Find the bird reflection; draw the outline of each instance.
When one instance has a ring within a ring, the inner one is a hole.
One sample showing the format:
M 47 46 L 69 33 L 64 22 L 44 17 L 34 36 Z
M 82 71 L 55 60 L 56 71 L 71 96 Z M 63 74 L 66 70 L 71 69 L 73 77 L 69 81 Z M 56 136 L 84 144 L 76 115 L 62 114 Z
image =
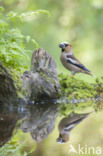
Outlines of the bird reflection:
M 14 128 L 18 129 L 20 128 L 25 133 L 29 132 L 33 139 L 38 143 L 40 143 L 43 139 L 47 138 L 50 133 L 54 130 L 55 126 L 56 119 L 58 115 L 59 109 L 59 105 L 54 102 L 48 101 L 40 103 L 30 104 L 25 103 L 25 100 L 20 100 L 22 101 L 18 101 L 18 104 L 16 103 L 9 105 L 2 105 L 0 111 L 0 146 L 4 145 L 7 142 L 12 138 L 13 131 L 16 129 Z M 59 131 L 59 137 L 57 140 L 58 143 L 64 143 L 68 141 L 69 140 L 69 136 L 72 129 L 87 117 L 91 113 L 81 114 L 72 113 L 67 117 L 62 119 L 60 122 L 58 127 Z M 16 124 L 18 121 L 19 125 Z
M 60 122 L 58 126 L 59 133 L 59 137 L 57 138 L 57 142 L 60 143 L 65 143 L 70 140 L 69 139 L 69 138 L 71 130 L 77 126 L 79 124 L 86 118 L 89 117 L 87 116 L 91 114 L 90 113 L 80 114 L 72 113 L 67 117 L 63 118 Z

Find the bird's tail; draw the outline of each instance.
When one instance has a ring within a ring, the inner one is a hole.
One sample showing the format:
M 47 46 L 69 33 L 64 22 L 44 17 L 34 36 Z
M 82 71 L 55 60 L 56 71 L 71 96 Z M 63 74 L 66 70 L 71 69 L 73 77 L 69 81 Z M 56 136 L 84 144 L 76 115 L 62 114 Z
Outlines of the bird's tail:
M 92 72 L 85 71 L 85 73 L 93 77 L 97 77 L 91 73 Z

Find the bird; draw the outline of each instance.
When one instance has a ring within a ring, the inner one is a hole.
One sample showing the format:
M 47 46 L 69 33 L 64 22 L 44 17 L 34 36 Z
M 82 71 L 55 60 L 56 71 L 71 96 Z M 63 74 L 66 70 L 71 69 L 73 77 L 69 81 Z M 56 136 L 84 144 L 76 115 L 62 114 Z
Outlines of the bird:
M 63 42 L 59 44 L 59 46 L 62 50 L 61 49 L 62 52 L 60 58 L 60 59 L 62 63 L 65 68 L 71 71 L 72 75 L 72 76 L 76 74 L 77 73 L 83 73 L 93 76 L 90 70 L 89 70 L 75 57 L 72 52 L 72 45 L 66 42 Z
M 68 117 L 63 118 L 60 122 L 58 126 L 59 134 L 59 136 L 56 141 L 60 144 L 62 144 L 68 142 L 69 140 L 70 133 L 72 129 L 76 126 L 87 117 L 89 117 L 87 116 L 93 112 L 82 114 L 78 114 L 73 112 L 69 114 Z

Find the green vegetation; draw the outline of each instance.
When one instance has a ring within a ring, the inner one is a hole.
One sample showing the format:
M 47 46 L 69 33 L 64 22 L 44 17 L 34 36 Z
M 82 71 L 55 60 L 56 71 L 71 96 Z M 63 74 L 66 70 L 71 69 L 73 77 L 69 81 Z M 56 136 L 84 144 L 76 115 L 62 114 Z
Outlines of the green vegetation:
M 1 16 L 0 23 L 0 37 L 1 35 L 0 42 L 0 59 L 2 63 L 3 61 L 4 66 L 5 66 L 12 69 L 17 70 L 21 70 L 23 68 L 28 68 L 28 65 L 25 64 L 27 56 L 26 55 L 27 51 L 25 47 L 24 42 L 25 38 L 24 37 L 18 28 L 10 28 L 10 24 L 11 20 L 14 21 L 14 19 L 12 19 L 14 13 L 9 13 L 6 15 L 2 12 L 4 12 L 4 10 L 2 7 L 1 9 L 0 18 Z M 16 17 L 15 18 L 16 20 Z
M 11 10 L 7 12 L 6 9 L 6 2 L 1 2 L 5 5 L 5 9 L 2 7 L 0 7 L 0 37 L 1 35 L 0 42 L 0 60 L 3 64 L 5 66 L 8 68 L 16 81 L 16 86 L 20 94 L 21 86 L 20 76 L 26 69 L 27 71 L 30 67 L 30 57 L 32 53 L 33 49 L 29 47 L 38 48 L 40 47 L 38 43 L 33 39 L 33 35 L 29 36 L 28 34 L 25 34 L 25 28 L 27 29 L 28 26 L 28 28 L 30 33 L 30 25 L 27 24 L 29 23 L 35 28 L 35 37 L 36 38 L 38 38 L 38 30 L 41 32 L 41 26 L 40 22 L 42 21 L 43 32 L 39 35 L 40 36 L 46 32 L 47 31 L 45 28 L 50 26 L 51 25 L 55 31 L 56 31 L 52 25 L 49 20 L 50 19 L 55 21 L 58 15 L 58 19 L 61 15 L 62 14 L 56 14 L 56 16 L 53 20 L 52 13 L 50 18 L 46 21 L 48 24 L 44 29 L 45 16 L 42 18 L 39 16 L 44 14 L 45 15 L 50 16 L 49 12 L 45 10 L 41 10 L 31 11 L 27 10 L 26 12 L 22 13 L 23 12 L 11 11 Z M 99 82 L 99 80 L 96 80 L 96 82 L 91 84 L 77 78 L 72 78 L 65 75 L 59 74 L 59 76 L 61 87 L 61 96 L 64 96 L 69 97 L 70 100 L 75 99 L 84 99 L 91 98 L 99 96 L 99 91 L 102 96 L 102 91 L 103 87 L 102 86 L 102 82 Z M 71 20 L 72 22 L 70 26 L 69 27 L 69 32 L 71 29 L 75 32 L 75 22 L 74 24 L 75 17 L 73 16 Z M 60 25 L 60 30 L 58 30 L 58 34 L 59 33 L 61 29 L 63 26 L 61 22 L 59 22 L 59 26 L 57 22 L 56 25 L 58 28 Z M 46 46 L 52 49 L 53 47 L 48 41 Z M 82 40 L 84 34 L 81 34 L 84 32 L 80 31 L 81 36 L 79 36 Z M 79 16 L 79 11 L 77 7 L 75 11 Z M 58 2 L 60 8 L 64 5 L 60 1 L 60 5 Z M 67 16 L 64 12 L 62 16 L 66 18 Z M 91 30 L 90 26 L 84 31 Z M 51 4 L 51 8 L 55 8 L 55 6 Z M 33 20 L 36 21 L 35 25 L 33 24 Z M 88 8 L 90 8 L 92 4 L 89 4 Z M 76 27 L 80 27 L 77 22 Z M 82 19 L 79 19 L 80 23 L 82 22 Z M 74 43 L 75 45 L 75 39 L 72 39 Z M 85 47 L 83 44 L 80 48 Z M 64 69 L 62 68 L 64 67 L 61 68 L 61 64 L 58 68 Z M 55 57 L 59 54 L 55 53 Z M 48 34 L 48 39 L 50 36 L 50 34 Z M 45 43 L 47 40 L 47 38 L 45 38 Z M 58 57 L 56 60 L 58 64 Z M 82 6 L 85 3 L 81 3 Z M 92 20 L 94 21 L 94 15 Z M 69 25 L 68 21 L 66 25 Z M 27 27 L 24 27 L 26 23 Z M 13 1 L 11 3 L 13 6 Z M 38 22 L 36 18 L 37 18 L 38 16 Z M 58 38 L 60 37 L 60 34 L 57 35 L 59 35 Z M 86 40 L 84 39 L 83 43 Z M 51 54 L 54 56 L 54 53 Z M 35 4 L 37 3 L 35 0 Z M 76 1 L 74 4 L 76 5 Z M 46 4 L 49 8 L 48 4 Z M 30 22 L 28 22 L 29 18 Z M 63 37 L 65 36 L 65 38 L 66 38 L 65 34 Z M 33 2 L 32 3 L 34 6 Z M 9 5 L 8 8 L 10 7 Z
M 9 70 L 13 76 L 13 77 L 17 83 L 16 84 L 17 89 L 20 90 L 20 84 L 21 86 L 20 80 L 20 76 L 24 70 L 28 69 L 29 68 L 29 64 L 25 63 L 28 61 L 27 51 L 28 53 L 29 51 L 26 47 L 26 39 L 27 37 L 22 34 L 19 28 L 14 28 L 16 27 L 11 25 L 14 24 L 16 25 L 16 20 L 20 22 L 21 17 L 22 15 L 16 16 L 18 15 L 14 12 L 10 12 L 6 14 L 4 8 L 2 7 L 0 7 L 0 41 L 0 62 L 2 62 L 4 66 L 6 66 Z
M 96 78 L 95 83 L 89 83 L 82 80 L 77 79 L 77 78 L 62 74 L 59 74 L 59 76 L 61 87 L 61 94 L 64 95 L 64 96 L 69 98 L 70 100 L 75 99 L 83 99 L 94 98 L 102 96 L 101 97 L 103 96 L 103 78 L 99 79 L 97 79 Z
M 76 0 L 75 1 L 69 0 L 60 1 L 56 0 L 48 0 L 44 2 L 45 1 L 39 0 L 25 0 L 27 1 L 21 0 L 22 1 L 16 0 L 0 0 L 0 4 L 5 7 L 5 12 L 8 13 L 9 11 L 16 12 L 16 16 L 17 16 L 24 13 L 22 12 L 31 12 L 39 9 L 47 10 L 49 11 L 51 15 L 49 18 L 43 14 L 38 15 L 30 17 L 26 16 L 24 19 L 25 23 L 20 28 L 23 35 L 32 37 L 33 38 L 39 43 L 40 47 L 42 47 L 48 51 L 56 60 L 58 67 L 59 72 L 63 71 L 68 74 L 68 71 L 64 69 L 62 65 L 59 60 L 60 50 L 58 47 L 58 44 L 63 41 L 67 41 L 73 44 L 73 50 L 75 54 L 93 73 L 94 74 L 98 76 L 102 76 L 103 74 L 102 65 L 103 55 L 102 51 L 103 47 L 102 40 L 103 33 L 102 29 L 103 15 L 103 0 L 85 0 L 87 1 L 79 0 L 80 1 Z M 34 50 L 34 46 L 31 41 L 29 44 L 26 44 L 27 48 L 25 48 L 32 51 Z M 83 76 L 82 73 L 79 77 L 88 81 L 89 78 L 92 81 L 88 76 Z M 24 53 L 26 54 L 30 57 L 31 57 L 31 53 L 27 52 L 29 53 Z M 18 21 L 15 26 L 18 28 L 19 26 Z
M 32 143 L 31 146 L 29 150 L 27 150 L 23 151 L 23 149 L 27 146 L 24 144 L 28 144 L 28 140 L 25 138 L 27 137 L 23 138 L 23 132 L 20 130 L 18 130 L 14 135 L 10 141 L 0 148 L 0 156 L 15 156 L 13 155 L 18 156 L 27 156 L 33 152 L 36 148 L 36 144 L 33 145 Z M 23 139 L 22 141 L 20 140 Z
M 27 60 L 31 59 L 28 57 L 28 53 L 32 53 L 33 52 L 26 47 L 26 46 L 28 42 L 32 42 L 33 43 L 35 48 L 39 48 L 39 46 L 37 42 L 29 36 L 26 36 L 22 34 L 19 27 L 16 27 L 17 23 L 22 24 L 25 19 L 25 17 L 31 17 L 35 15 L 37 15 L 37 16 L 43 13 L 48 14 L 50 14 L 45 10 L 41 10 L 29 12 L 19 14 L 16 12 L 11 11 L 7 13 L 6 14 L 3 7 L 0 7 L 0 37 L 1 35 L 0 42 L 0 61 L 3 62 L 4 66 L 9 67 L 7 68 L 13 69 L 17 71 L 20 71 L 24 69 L 28 69 L 29 67 L 29 61 Z
M 61 102 L 60 107 L 60 114 L 63 115 L 68 115 L 70 112 L 75 111 L 73 112 L 77 112 L 94 111 L 92 110 L 98 111 L 103 110 L 103 104 L 102 100 L 103 96 L 103 78 L 99 79 L 95 79 L 95 83 L 89 83 L 82 80 L 77 79 L 77 78 L 62 74 L 59 74 L 59 78 L 61 86 L 60 97 L 64 97 L 65 101 L 65 102 L 63 105 Z M 69 104 L 68 104 L 67 100 L 68 101 L 69 99 Z
M 59 55 L 60 57 L 60 49 L 58 48 L 58 44 L 63 41 L 69 41 L 73 46 L 73 50 L 75 54 L 86 66 L 89 69 L 98 77 L 103 75 L 103 9 L 103 0 L 85 0 L 87 1 L 79 0 L 66 0 L 62 1 L 56 0 L 45 0 L 47 1 L 39 0 L 0 0 L 0 9 L 0 61 L 3 65 L 7 67 L 13 76 L 14 80 L 16 80 L 16 86 L 20 94 L 21 85 L 20 76 L 24 71 L 30 69 L 30 61 L 32 53 L 36 47 L 37 48 L 42 47 L 47 50 L 56 61 L 58 66 L 58 73 L 64 72 L 63 74 L 59 74 L 59 78 L 61 86 L 61 91 L 60 95 L 70 100 L 76 99 L 78 100 L 83 99 L 85 100 L 99 97 L 103 97 L 103 78 L 99 78 L 95 80 L 88 76 L 81 74 L 73 78 L 67 75 L 68 71 L 64 68 L 60 62 Z M 73 133 L 73 137 L 70 142 L 74 145 L 79 144 L 85 144 L 99 146 L 103 141 L 103 128 L 102 124 L 103 118 L 103 113 L 100 114 L 89 119 L 87 124 L 82 125 L 80 129 L 78 127 Z M 31 145 L 31 144 L 27 142 L 32 140 L 26 134 L 27 143 L 23 137 L 24 141 L 22 145 L 19 137 L 24 135 L 19 132 L 17 137 L 12 139 L 10 142 L 1 148 L 0 149 L 0 156 L 4 155 L 6 156 L 10 155 L 23 156 L 28 155 L 29 152 L 24 152 L 25 150 L 24 144 Z M 54 135 L 53 133 L 52 137 L 41 143 L 39 150 L 37 151 L 38 155 L 46 156 L 51 155 L 60 155 L 64 156 L 67 155 L 69 148 L 69 144 L 62 146 L 57 145 L 53 139 Z M 75 110 L 77 112 L 83 112 L 84 108 L 88 110 L 92 108 L 99 111 L 103 110 L 103 105 L 100 99 L 96 104 L 95 101 L 75 104 L 61 104 L 60 106 L 61 110 L 61 114 L 66 115 L 70 112 Z M 58 135 L 56 131 L 56 136 Z M 50 13 L 49 15 L 48 10 Z
M 0 62 L 2 62 L 4 66 L 8 68 L 12 75 L 16 83 L 15 84 L 20 94 L 21 84 L 20 75 L 22 75 L 22 73 L 30 68 L 30 58 L 28 55 L 28 53 L 32 54 L 32 50 L 30 50 L 27 46 L 27 44 L 31 42 L 34 46 L 35 48 L 39 48 L 39 46 L 38 44 L 32 37 L 24 35 L 21 31 L 19 27 L 25 23 L 25 18 L 29 17 L 37 16 L 41 14 L 45 14 L 48 16 L 49 16 L 49 12 L 45 10 L 40 10 L 29 12 L 23 13 L 19 13 L 12 11 L 6 13 L 5 9 L 2 7 L 0 7 Z

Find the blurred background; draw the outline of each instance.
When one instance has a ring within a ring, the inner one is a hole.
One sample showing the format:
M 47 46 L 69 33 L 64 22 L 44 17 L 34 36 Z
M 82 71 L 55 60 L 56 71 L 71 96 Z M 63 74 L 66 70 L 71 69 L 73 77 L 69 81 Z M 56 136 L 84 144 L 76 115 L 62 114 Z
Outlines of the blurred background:
M 57 0 L 48 0 L 44 1 L 40 0 L 0 0 L 0 5 L 4 7 L 6 12 L 11 11 L 15 11 L 21 13 L 21 12 L 34 11 L 40 9 L 48 10 L 50 12 L 50 16 L 42 15 L 38 17 L 36 16 L 31 19 L 28 16 L 24 23 L 20 28 L 23 34 L 28 35 L 32 37 L 37 41 L 39 45 L 45 49 L 54 57 L 56 61 L 58 66 L 59 72 L 64 72 L 68 73 L 61 64 L 59 58 L 60 54 L 60 50 L 58 46 L 60 42 L 66 41 L 72 44 L 74 53 L 94 74 L 98 76 L 102 76 L 103 72 L 102 68 L 103 52 L 102 53 L 103 46 L 103 42 L 102 38 L 103 34 L 103 29 L 102 25 L 103 21 L 103 0 L 85 0 L 87 1 L 77 0 L 74 1 L 70 0 L 65 0 L 61 1 Z M 85 76 L 81 74 L 78 76 L 89 80 L 88 76 Z M 34 46 L 30 44 L 28 45 L 30 49 L 34 50 Z M 31 56 L 32 55 L 28 53 L 28 55 L 30 55 Z
M 79 0 L 61 0 L 63 1 L 57 0 L 44 0 L 46 1 L 40 0 L 0 0 L 0 6 L 4 7 L 6 12 L 11 11 L 15 11 L 20 13 L 30 11 L 34 11 L 40 9 L 44 9 L 50 11 L 50 16 L 40 15 L 39 17 L 27 18 L 22 26 L 17 25 L 21 30 L 24 35 L 29 35 L 37 41 L 39 45 L 48 51 L 53 57 L 57 61 L 58 71 L 60 74 L 61 72 L 68 73 L 68 72 L 61 64 L 59 59 L 60 55 L 60 50 L 58 46 L 60 42 L 66 41 L 72 44 L 74 53 L 85 65 L 89 69 L 97 76 L 102 76 L 103 74 L 103 33 L 103 0 L 85 0 L 87 1 Z M 88 145 L 101 146 L 103 145 L 103 118 L 102 113 L 95 114 L 95 113 L 79 125 L 73 131 L 71 135 L 70 141 L 66 144 L 62 145 L 58 145 L 55 140 L 56 140 L 58 134 L 57 129 L 45 140 L 41 143 L 37 149 L 36 153 L 31 154 L 31 156 L 37 155 L 40 156 L 48 156 L 52 155 L 61 156 L 66 156 L 68 155 L 73 156 L 73 154 L 69 154 L 69 145 L 72 143 L 76 148 L 79 143 L 83 145 L 88 144 Z M 92 82 L 94 80 L 87 75 L 80 74 L 78 77 Z M 33 51 L 35 47 L 31 44 L 28 44 L 27 47 Z M 26 54 L 31 58 L 31 53 Z M 29 137 L 28 143 L 32 142 Z

